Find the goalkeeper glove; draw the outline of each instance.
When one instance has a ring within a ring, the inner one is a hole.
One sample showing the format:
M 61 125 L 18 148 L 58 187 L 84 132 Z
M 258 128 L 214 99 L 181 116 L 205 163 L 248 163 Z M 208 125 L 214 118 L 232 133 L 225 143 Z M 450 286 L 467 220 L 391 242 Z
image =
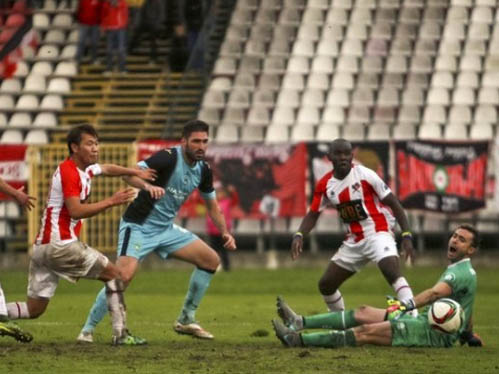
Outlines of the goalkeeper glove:
M 468 346 L 473 347 L 481 347 L 484 345 L 479 335 L 470 331 L 464 331 L 460 336 L 460 341 L 461 345 L 468 344 Z

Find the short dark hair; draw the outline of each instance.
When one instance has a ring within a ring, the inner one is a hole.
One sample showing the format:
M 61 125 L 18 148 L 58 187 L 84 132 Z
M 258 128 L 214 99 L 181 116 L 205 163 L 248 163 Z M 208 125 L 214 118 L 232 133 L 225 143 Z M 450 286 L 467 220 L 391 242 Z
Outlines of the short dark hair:
M 469 224 L 462 224 L 458 226 L 456 230 L 459 229 L 463 229 L 468 231 L 472 233 L 473 235 L 472 246 L 476 248 L 477 249 L 479 248 L 481 240 L 480 235 L 477 229 L 473 226 Z
M 209 126 L 206 122 L 199 120 L 192 120 L 187 122 L 184 126 L 182 134 L 183 138 L 188 139 L 190 135 L 194 132 L 204 132 L 208 133 L 209 131 Z
M 93 126 L 89 124 L 83 124 L 75 127 L 70 130 L 67 136 L 67 144 L 70 156 L 73 152 L 71 148 L 71 144 L 80 144 L 82 136 L 82 134 L 88 134 L 98 139 L 98 135 L 97 132 Z

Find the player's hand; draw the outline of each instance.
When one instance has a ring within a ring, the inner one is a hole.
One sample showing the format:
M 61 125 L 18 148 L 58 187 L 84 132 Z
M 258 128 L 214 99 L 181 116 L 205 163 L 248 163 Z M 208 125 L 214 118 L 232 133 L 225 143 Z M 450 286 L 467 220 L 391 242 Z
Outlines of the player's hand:
M 165 192 L 164 188 L 157 186 L 152 185 L 148 183 L 146 183 L 144 190 L 148 192 L 153 199 L 157 200 L 164 196 Z
M 303 236 L 299 235 L 295 235 L 292 242 L 291 249 L 291 256 L 292 260 L 296 260 L 300 255 L 302 253 L 303 247 Z
M 144 180 L 151 181 L 152 181 L 156 180 L 157 176 L 157 171 L 154 169 L 146 168 L 148 169 L 138 169 L 137 172 L 136 176 Z
M 25 193 L 24 192 L 24 186 L 23 186 L 16 190 L 18 191 L 17 192 L 15 196 L 14 195 L 16 201 L 22 206 L 29 210 L 30 210 L 35 207 L 34 202 L 37 198 L 30 196 Z
M 401 246 L 402 252 L 406 261 L 408 261 L 411 263 L 415 262 L 414 261 L 414 249 L 411 236 L 407 236 L 402 238 L 401 242 Z
M 236 243 L 234 238 L 231 234 L 227 233 L 225 234 L 223 234 L 222 237 L 224 241 L 224 248 L 228 250 L 236 250 L 237 248 Z
M 115 193 L 111 198 L 113 203 L 113 205 L 119 205 L 131 202 L 134 198 L 135 198 L 136 194 L 135 190 L 132 188 L 125 188 L 127 189 L 120 190 Z
M 470 331 L 464 331 L 460 336 L 460 341 L 461 345 L 468 344 L 468 346 L 473 347 L 481 347 L 484 345 L 482 340 L 479 335 Z

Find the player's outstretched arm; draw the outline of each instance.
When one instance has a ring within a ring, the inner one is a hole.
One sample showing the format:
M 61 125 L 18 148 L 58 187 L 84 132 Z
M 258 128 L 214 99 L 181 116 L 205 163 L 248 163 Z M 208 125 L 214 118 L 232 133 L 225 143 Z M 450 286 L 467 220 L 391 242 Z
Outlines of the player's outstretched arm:
M 103 175 L 112 176 L 135 177 L 150 181 L 154 181 L 157 177 L 157 171 L 154 169 L 145 168 L 147 169 L 136 168 L 132 168 L 124 167 L 118 165 L 112 164 L 102 164 L 100 165 Z
M 291 246 L 291 254 L 292 260 L 296 260 L 302 252 L 303 248 L 303 239 L 304 235 L 308 234 L 314 228 L 321 213 L 319 212 L 309 211 L 303 219 L 297 232 L 293 236 L 293 240 Z
M 414 306 L 418 308 L 432 303 L 438 299 L 451 296 L 452 292 L 452 289 L 450 285 L 444 282 L 438 282 L 431 288 L 425 290 L 418 294 L 414 297 L 414 301 L 415 305 Z
M 402 237 L 401 248 L 404 254 L 406 259 L 410 259 L 412 260 L 414 256 L 414 252 L 412 240 L 412 236 L 409 223 L 405 212 L 402 206 L 397 198 L 390 192 L 382 201 L 382 203 L 390 207 L 403 233 Z
M 139 177 L 135 176 L 126 176 L 122 178 L 127 184 L 135 188 L 139 189 L 144 190 L 149 193 L 152 198 L 156 200 L 164 196 L 165 192 L 164 188 L 157 186 L 151 184 Z
M 27 208 L 29 210 L 34 208 L 34 202 L 37 198 L 30 196 L 23 192 L 24 186 L 18 189 L 14 188 L 8 184 L 0 177 L 0 192 L 7 194 L 14 198 L 18 203 L 20 205 Z
M 76 219 L 89 218 L 111 207 L 127 203 L 133 200 L 135 196 L 135 191 L 131 188 L 125 188 L 127 189 L 119 190 L 110 197 L 95 203 L 83 204 L 80 201 L 79 196 L 71 196 L 65 199 L 65 204 L 72 219 Z

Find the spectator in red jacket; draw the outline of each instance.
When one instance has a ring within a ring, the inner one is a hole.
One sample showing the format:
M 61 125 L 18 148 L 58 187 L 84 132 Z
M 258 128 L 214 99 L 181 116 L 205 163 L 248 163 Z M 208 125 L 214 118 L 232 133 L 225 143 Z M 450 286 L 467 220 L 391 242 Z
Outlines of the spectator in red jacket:
M 76 56 L 77 61 L 79 64 L 85 53 L 85 47 L 88 40 L 88 50 L 91 56 L 91 62 L 95 64 L 97 57 L 97 47 L 99 39 L 99 31 L 101 0 L 80 0 L 77 12 L 77 17 L 79 24 L 79 35 Z
M 121 73 L 126 73 L 127 30 L 128 22 L 128 7 L 125 0 L 104 0 L 102 4 L 101 17 L 101 28 L 106 31 L 107 37 L 107 64 L 105 74 L 111 74 L 113 67 L 113 53 L 116 49 L 118 60 L 118 68 Z

